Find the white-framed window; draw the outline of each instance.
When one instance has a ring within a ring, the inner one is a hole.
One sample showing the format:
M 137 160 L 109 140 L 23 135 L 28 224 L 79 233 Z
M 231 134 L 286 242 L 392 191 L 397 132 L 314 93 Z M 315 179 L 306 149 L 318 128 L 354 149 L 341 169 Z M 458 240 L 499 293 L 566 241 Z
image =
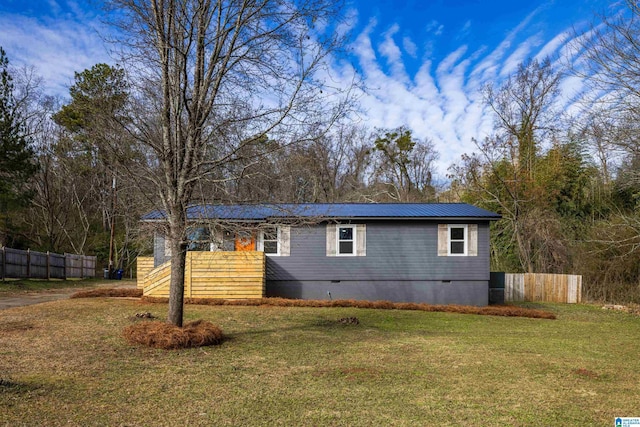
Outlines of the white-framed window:
M 444 257 L 449 256 L 478 256 L 478 224 L 438 224 L 437 254 Z M 486 243 L 486 250 L 488 250 L 488 243 Z
M 262 230 L 261 230 L 259 239 L 258 244 L 258 250 L 263 251 L 267 255 L 280 255 L 280 234 L 281 232 L 279 227 L 274 226 L 272 227 L 268 227 Z
M 337 225 L 337 245 L 336 252 L 338 256 L 354 256 L 356 253 L 356 240 L 357 230 L 355 225 Z
M 334 224 L 330 223 L 326 225 L 326 256 L 332 257 L 341 256 L 349 256 L 362 257 L 366 256 L 366 224 Z
M 457 224 L 448 224 L 448 255 L 453 256 L 466 256 L 468 252 L 468 228 L 466 224 L 459 225 Z
M 188 239 L 187 250 L 190 251 L 210 251 L 211 231 L 208 227 L 202 226 L 195 226 L 187 228 L 187 241 Z
M 264 227 L 258 234 L 257 250 L 262 251 L 268 256 L 290 256 L 290 226 L 286 225 L 277 225 Z

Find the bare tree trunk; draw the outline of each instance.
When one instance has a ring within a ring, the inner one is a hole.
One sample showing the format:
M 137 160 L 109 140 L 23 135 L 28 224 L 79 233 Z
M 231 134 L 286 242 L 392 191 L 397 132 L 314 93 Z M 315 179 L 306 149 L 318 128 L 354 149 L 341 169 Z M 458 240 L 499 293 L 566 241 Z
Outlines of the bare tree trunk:
M 177 326 L 182 327 L 183 323 L 184 283 L 186 260 L 186 254 L 187 246 L 181 238 L 178 237 L 170 239 L 172 257 L 171 262 L 171 277 L 169 293 L 169 308 L 167 321 L 172 324 Z M 181 232 L 172 229 L 170 232 Z

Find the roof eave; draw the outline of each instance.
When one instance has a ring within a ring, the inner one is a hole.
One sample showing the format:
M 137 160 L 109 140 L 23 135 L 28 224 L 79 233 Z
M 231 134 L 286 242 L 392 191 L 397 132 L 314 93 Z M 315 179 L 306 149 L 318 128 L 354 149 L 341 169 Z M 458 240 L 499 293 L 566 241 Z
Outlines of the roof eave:
M 310 217 L 288 216 L 272 216 L 265 218 L 242 219 L 234 218 L 216 218 L 206 217 L 188 218 L 188 221 L 216 221 L 231 222 L 252 223 L 279 220 L 312 219 L 317 218 L 320 222 L 325 221 L 354 220 L 396 221 L 400 220 L 417 221 L 422 221 L 426 220 L 435 221 L 468 221 L 472 220 L 483 221 L 496 221 L 501 219 L 501 216 L 459 216 L 455 217 L 451 216 L 427 217 L 411 217 L 389 216 L 384 217 L 366 216 L 332 216 Z M 166 218 L 152 218 L 150 219 L 142 219 L 141 222 L 166 222 Z
M 392 216 L 382 217 L 374 217 L 352 216 L 339 216 L 334 217 L 324 217 L 323 220 L 397 220 L 421 220 L 444 221 L 481 220 L 485 221 L 486 220 L 493 221 L 501 219 L 501 217 L 489 216 L 461 216 L 457 217 L 447 216 L 443 216 L 435 217 L 437 216 L 409 217 Z

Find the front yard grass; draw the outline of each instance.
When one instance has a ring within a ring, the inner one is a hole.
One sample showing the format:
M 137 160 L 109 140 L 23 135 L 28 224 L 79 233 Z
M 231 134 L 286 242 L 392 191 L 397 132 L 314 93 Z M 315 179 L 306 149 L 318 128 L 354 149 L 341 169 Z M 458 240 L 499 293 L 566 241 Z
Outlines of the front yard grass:
M 556 312 L 558 320 L 549 320 L 410 311 L 336 308 L 185 306 L 185 321 L 205 319 L 221 327 L 227 337 L 222 345 L 195 349 L 167 351 L 127 344 L 121 335 L 124 327 L 131 324 L 136 313 L 149 312 L 162 319 L 166 316 L 166 305 L 100 298 L 67 300 L 0 311 L 0 423 L 7 425 L 310 425 L 368 426 L 373 425 L 458 425 L 481 426 L 612 425 L 616 416 L 640 416 L 640 317 L 625 313 L 606 311 L 594 306 L 539 304 L 535 307 Z M 338 319 L 356 317 L 360 323 L 341 324 Z
M 108 286 L 130 284 L 134 284 L 136 281 L 128 280 L 117 281 L 113 280 L 107 280 L 99 278 L 91 278 L 89 279 L 69 279 L 65 280 L 55 279 L 48 280 L 28 279 L 6 279 L 3 281 L 0 280 L 0 296 L 11 294 L 17 294 L 36 291 L 53 291 L 63 289 L 82 289 L 91 287 L 107 285 Z

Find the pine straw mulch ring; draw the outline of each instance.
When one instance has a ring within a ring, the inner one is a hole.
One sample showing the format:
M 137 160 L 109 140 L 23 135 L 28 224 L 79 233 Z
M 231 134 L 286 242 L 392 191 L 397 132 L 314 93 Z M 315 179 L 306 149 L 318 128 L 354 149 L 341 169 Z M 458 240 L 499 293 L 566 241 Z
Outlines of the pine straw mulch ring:
M 140 344 L 155 348 L 164 349 L 179 349 L 199 347 L 222 344 L 224 337 L 222 330 L 210 322 L 202 320 L 196 320 L 196 321 L 184 324 L 182 328 L 164 322 L 156 321 L 147 321 L 138 323 L 124 328 L 123 333 L 124 338 L 131 344 Z

